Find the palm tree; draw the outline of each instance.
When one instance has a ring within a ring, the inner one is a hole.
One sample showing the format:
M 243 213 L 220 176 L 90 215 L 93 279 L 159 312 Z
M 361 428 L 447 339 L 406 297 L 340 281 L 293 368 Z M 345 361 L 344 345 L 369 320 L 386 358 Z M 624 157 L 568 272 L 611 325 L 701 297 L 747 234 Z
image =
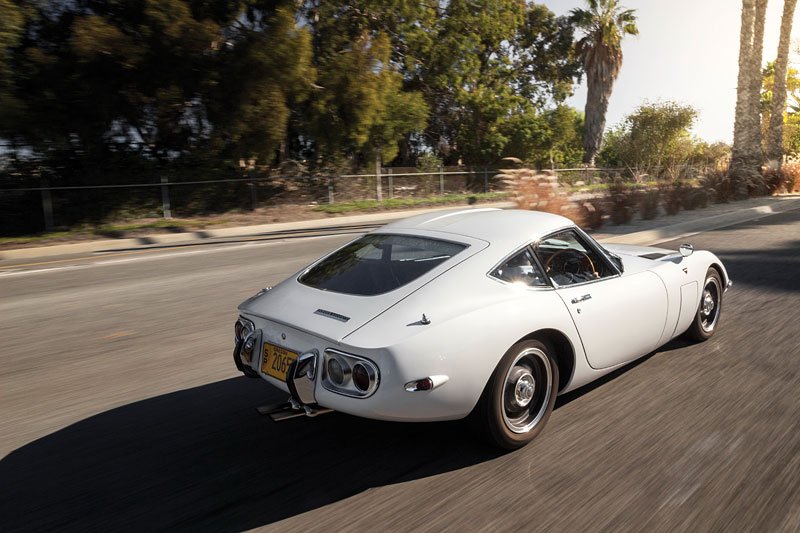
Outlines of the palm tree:
M 601 144 L 609 101 L 615 81 L 621 69 L 623 58 L 621 44 L 624 35 L 638 35 L 635 11 L 619 5 L 618 0 L 587 0 L 588 9 L 573 9 L 570 14 L 571 21 L 579 29 L 583 31 L 583 36 L 576 44 L 576 51 L 582 62 L 586 76 L 588 93 L 585 109 L 585 127 L 583 143 L 584 151 L 584 163 L 592 166 Z
M 793 19 L 797 0 L 785 0 L 782 18 L 777 59 L 776 59 L 770 119 L 767 137 L 767 146 L 766 155 L 768 161 L 774 161 L 779 167 L 783 157 L 783 131 L 784 113 L 786 105 L 787 87 L 788 60 Z
M 730 174 L 735 190 L 735 194 L 739 199 L 746 198 L 750 189 L 758 186 L 761 180 L 760 174 L 761 156 L 760 105 L 760 90 L 762 83 L 762 73 L 761 66 L 762 60 L 764 25 L 767 0 L 743 0 L 741 24 L 737 97 L 733 144 L 730 168 Z

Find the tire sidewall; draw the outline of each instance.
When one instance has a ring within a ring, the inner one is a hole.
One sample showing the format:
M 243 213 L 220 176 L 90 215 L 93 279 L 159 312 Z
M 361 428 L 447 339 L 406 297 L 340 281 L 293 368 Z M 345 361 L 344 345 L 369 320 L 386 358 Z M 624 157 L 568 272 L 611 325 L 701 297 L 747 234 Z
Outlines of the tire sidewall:
M 484 398 L 484 423 L 490 440 L 495 444 L 506 449 L 516 449 L 523 446 L 534 439 L 542 430 L 546 424 L 552 411 L 558 392 L 559 377 L 558 366 L 552 354 L 553 350 L 545 343 L 539 340 L 534 339 L 519 342 L 514 345 L 506 352 L 494 371 L 485 391 Z M 544 413 L 535 426 L 525 433 L 515 433 L 506 425 L 503 414 L 503 399 L 506 375 L 518 355 L 525 350 L 531 348 L 538 349 L 546 356 L 547 362 L 550 366 L 550 374 L 552 380 L 550 394 L 546 400 Z
M 719 327 L 722 316 L 724 288 L 721 276 L 715 268 L 711 268 L 707 271 L 700 293 L 700 298 L 693 322 L 688 332 L 691 337 L 698 341 L 703 341 L 711 338 Z M 719 294 L 716 313 L 717 313 L 716 320 L 714 327 L 711 331 L 706 331 L 702 326 L 702 316 L 703 294 L 707 285 L 712 278 L 716 280 L 718 288 Z

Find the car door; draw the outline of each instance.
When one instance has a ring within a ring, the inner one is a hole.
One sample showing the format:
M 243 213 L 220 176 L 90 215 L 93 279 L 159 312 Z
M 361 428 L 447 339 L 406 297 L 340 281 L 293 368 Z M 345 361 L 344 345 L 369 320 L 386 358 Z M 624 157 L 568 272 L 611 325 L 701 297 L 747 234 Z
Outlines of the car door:
M 668 302 L 666 289 L 662 281 L 655 273 L 648 271 L 621 274 L 590 238 L 574 229 L 569 229 L 542 239 L 536 248 L 537 255 L 560 297 L 569 311 L 579 333 L 589 364 L 596 369 L 607 368 L 627 362 L 646 354 L 656 348 L 662 336 L 666 322 Z M 563 256 L 575 257 L 573 263 L 567 263 L 565 273 Z

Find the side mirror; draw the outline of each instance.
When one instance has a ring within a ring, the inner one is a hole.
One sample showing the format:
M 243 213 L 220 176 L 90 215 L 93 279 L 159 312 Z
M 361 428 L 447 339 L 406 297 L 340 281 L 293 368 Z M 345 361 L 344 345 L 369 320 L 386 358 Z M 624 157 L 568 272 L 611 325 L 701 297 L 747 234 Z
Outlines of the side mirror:
M 688 257 L 692 254 L 694 250 L 692 245 L 690 244 L 685 243 L 680 245 L 679 250 L 680 254 L 684 257 Z

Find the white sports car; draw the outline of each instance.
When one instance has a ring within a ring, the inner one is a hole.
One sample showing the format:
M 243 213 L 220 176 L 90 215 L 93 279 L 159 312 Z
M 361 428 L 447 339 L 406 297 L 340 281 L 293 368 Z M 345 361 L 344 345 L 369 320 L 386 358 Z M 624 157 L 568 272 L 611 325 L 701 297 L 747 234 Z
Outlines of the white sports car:
M 565 217 L 540 212 L 475 208 L 429 213 L 386 225 L 343 246 L 273 288 L 264 289 L 241 304 L 236 325 L 234 358 L 237 368 L 248 376 L 261 378 L 291 395 L 287 403 L 259 408 L 275 420 L 336 410 L 362 417 L 398 421 L 443 421 L 472 416 L 496 445 L 510 449 L 522 446 L 534 438 L 546 424 L 557 395 L 580 387 L 684 334 L 700 342 L 712 336 L 719 324 L 723 294 L 732 282 L 718 257 L 682 244 L 680 251 L 627 245 L 600 245 Z

